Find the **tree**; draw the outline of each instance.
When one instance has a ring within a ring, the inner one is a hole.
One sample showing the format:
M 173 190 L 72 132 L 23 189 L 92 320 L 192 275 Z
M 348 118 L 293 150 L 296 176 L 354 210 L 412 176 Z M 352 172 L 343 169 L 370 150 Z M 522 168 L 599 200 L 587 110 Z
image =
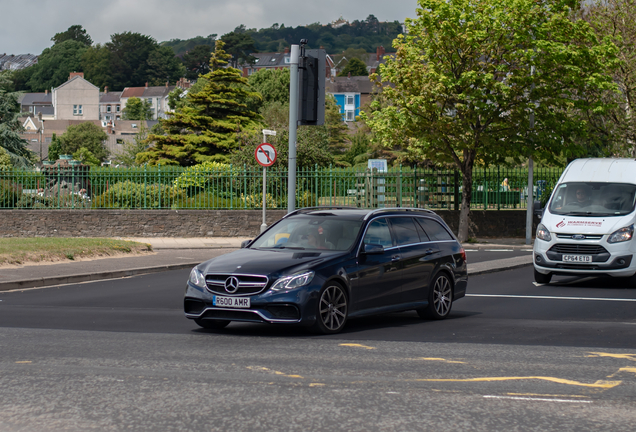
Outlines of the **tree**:
M 125 106 L 122 111 L 122 120 L 152 120 L 153 114 L 151 108 L 151 103 L 146 100 L 142 100 L 136 97 L 130 97 L 127 101 Z
M 161 123 L 166 135 L 149 134 L 148 142 L 154 142 L 155 146 L 139 154 L 137 158 L 138 163 L 144 162 L 188 166 L 208 161 L 225 161 L 229 153 L 237 144 L 236 135 L 243 129 L 252 127 L 261 119 L 260 115 L 248 108 L 249 101 L 260 96 L 256 93 L 249 90 L 248 82 L 237 69 L 226 66 L 230 57 L 223 49 L 224 45 L 223 41 L 217 41 L 215 51 L 210 60 L 210 72 L 201 78 L 207 81 L 204 88 L 198 93 L 188 93 L 186 104 Z
M 361 60 L 357 58 L 352 58 L 338 75 L 339 76 L 347 76 L 351 73 L 351 76 L 368 76 L 368 71 L 365 63 Z
M 147 80 L 150 84 L 156 86 L 165 84 L 167 81 L 172 82 L 176 82 L 179 78 L 183 77 L 186 71 L 185 68 L 174 54 L 171 48 L 163 46 L 159 46 L 149 54 L 147 61 Z
M 65 133 L 60 136 L 60 140 L 62 144 L 62 150 L 63 154 L 73 154 L 82 148 L 90 151 L 101 163 L 108 158 L 109 153 L 104 143 L 108 139 L 108 135 L 98 126 L 91 122 L 85 122 L 78 125 L 72 125 L 68 127 Z
M 597 140 L 601 140 L 608 147 L 636 156 L 636 88 L 636 28 L 633 24 L 636 20 L 636 0 L 598 0 L 584 9 L 584 18 L 589 22 L 600 38 L 608 37 L 617 46 L 619 62 L 616 68 L 612 72 L 612 77 L 618 86 L 619 92 L 606 91 L 593 96 L 604 100 L 613 105 L 611 109 L 605 112 L 588 112 L 587 118 Z
M 238 27 L 234 32 L 227 33 L 220 38 L 225 44 L 225 51 L 231 55 L 229 63 L 232 67 L 238 67 L 239 64 L 244 63 L 252 64 L 256 59 L 250 53 L 257 52 L 254 40 L 245 30 L 243 25 L 243 32 L 237 32 Z
M 12 164 L 11 158 L 8 152 L 2 147 L 0 147 L 0 172 L 4 169 L 8 169 L 13 167 L 13 162 Z
M 181 59 L 186 70 L 185 77 L 191 80 L 196 80 L 201 75 L 203 75 L 209 72 L 209 64 L 212 48 L 208 45 L 197 45 L 192 50 L 185 53 Z
M 38 58 L 38 63 L 32 66 L 33 71 L 28 83 L 30 90 L 36 92 L 42 92 L 59 86 L 68 80 L 71 72 L 77 72 L 82 71 L 82 57 L 88 48 L 83 43 L 72 40 L 65 40 L 52 46 L 51 48 L 46 48 Z
M 128 86 L 142 86 L 147 81 L 148 71 L 148 59 L 150 55 L 158 46 L 157 42 L 150 36 L 129 32 L 123 32 L 125 33 L 113 34 L 110 41 L 105 44 L 110 53 L 110 66 L 113 83 L 113 87 L 117 89 L 122 89 Z
M 469 213 L 472 188 L 472 171 L 476 160 L 488 164 L 512 157 L 519 161 L 530 156 L 553 158 L 555 154 L 577 155 L 581 150 L 576 141 L 585 130 L 585 123 L 574 111 L 605 109 L 604 103 L 582 97 L 591 89 L 608 89 L 612 87 L 611 78 L 605 74 L 606 66 L 616 61 L 614 44 L 600 41 L 587 23 L 573 18 L 569 3 L 578 9 L 579 3 L 575 1 L 503 0 L 497 2 L 482 0 L 419 0 L 418 18 L 406 20 L 407 34 L 399 36 L 394 44 L 397 49 L 397 56 L 379 68 L 387 106 L 372 105 L 377 111 L 364 116 L 372 129 L 385 144 L 417 149 L 422 155 L 440 163 L 453 164 L 463 173 L 462 194 L 458 239 L 464 242 L 468 237 Z M 530 124 L 531 113 L 535 119 L 534 129 Z
M 71 40 L 79 42 L 86 46 L 91 46 L 93 42 L 90 36 L 84 28 L 80 25 L 73 25 L 64 32 L 57 33 L 50 39 L 56 44 L 62 43 L 67 40 Z
M 6 91 L 11 86 L 10 73 L 3 70 L 0 74 L 0 146 L 10 158 L 13 166 L 27 167 L 31 165 L 32 152 L 28 150 L 26 141 L 21 138 L 19 134 L 22 130 L 22 125 L 18 118 L 20 111 L 20 106 L 18 103 L 18 94 Z
M 274 102 L 278 102 L 282 104 L 289 104 L 290 74 L 289 69 L 264 69 L 259 70 L 248 77 L 248 82 L 251 88 L 261 94 L 263 105 L 266 106 Z
M 59 155 L 61 154 L 62 150 L 62 145 L 55 133 L 52 136 L 51 143 L 49 146 L 48 151 L 48 155 L 47 159 L 50 161 L 55 161 L 59 159 Z
M 81 58 L 81 67 L 85 75 L 85 79 L 103 90 L 107 86 L 113 89 L 114 82 L 110 66 L 111 58 L 111 54 L 108 48 L 104 45 L 97 44 L 86 49 Z
M 101 165 L 101 161 L 95 157 L 95 155 L 85 147 L 82 147 L 72 154 L 74 159 L 79 161 L 83 164 L 88 165 L 93 167 L 97 167 Z

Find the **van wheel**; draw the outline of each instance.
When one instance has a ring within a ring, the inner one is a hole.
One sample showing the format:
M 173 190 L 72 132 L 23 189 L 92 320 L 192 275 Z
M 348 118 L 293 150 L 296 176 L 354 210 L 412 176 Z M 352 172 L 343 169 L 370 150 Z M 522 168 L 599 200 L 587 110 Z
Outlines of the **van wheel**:
M 421 318 L 440 320 L 445 318 L 449 315 L 452 305 L 452 283 L 446 273 L 439 273 L 436 277 L 429 290 L 429 294 L 428 305 L 424 308 L 415 310 Z
M 543 274 L 534 269 L 534 278 L 537 283 L 545 284 L 549 284 L 551 280 L 552 274 Z
M 221 320 L 199 319 L 194 319 L 195 323 L 201 327 L 207 329 L 221 329 L 226 327 L 231 322 L 228 320 Z

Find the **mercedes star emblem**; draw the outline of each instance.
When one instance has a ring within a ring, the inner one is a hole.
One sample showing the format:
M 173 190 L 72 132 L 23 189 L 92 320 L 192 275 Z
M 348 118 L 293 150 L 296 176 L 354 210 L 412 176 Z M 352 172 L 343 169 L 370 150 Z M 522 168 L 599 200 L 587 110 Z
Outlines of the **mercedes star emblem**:
M 232 276 L 228 278 L 227 278 L 225 282 L 225 290 L 229 293 L 234 293 L 238 290 L 239 286 L 239 281 L 236 277 Z

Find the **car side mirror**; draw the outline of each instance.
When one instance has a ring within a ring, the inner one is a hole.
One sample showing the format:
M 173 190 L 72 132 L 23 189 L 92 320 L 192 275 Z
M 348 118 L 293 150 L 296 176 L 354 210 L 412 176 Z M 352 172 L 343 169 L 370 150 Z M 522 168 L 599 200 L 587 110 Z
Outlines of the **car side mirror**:
M 383 254 L 384 252 L 384 248 L 382 245 L 376 244 L 364 244 L 363 251 L 361 251 L 365 254 Z
M 252 239 L 248 240 L 246 240 L 242 242 L 240 247 L 242 248 L 246 248 L 252 241 Z

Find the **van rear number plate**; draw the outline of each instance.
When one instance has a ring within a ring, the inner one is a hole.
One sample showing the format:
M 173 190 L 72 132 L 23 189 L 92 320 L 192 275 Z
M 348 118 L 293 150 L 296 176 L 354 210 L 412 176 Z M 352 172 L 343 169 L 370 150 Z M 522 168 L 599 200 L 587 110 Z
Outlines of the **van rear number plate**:
M 592 256 L 590 255 L 563 255 L 562 258 L 563 262 L 587 263 L 591 263 L 592 261 Z
M 250 298 L 244 297 L 229 297 L 213 296 L 213 305 L 218 307 L 241 308 L 250 308 Z

